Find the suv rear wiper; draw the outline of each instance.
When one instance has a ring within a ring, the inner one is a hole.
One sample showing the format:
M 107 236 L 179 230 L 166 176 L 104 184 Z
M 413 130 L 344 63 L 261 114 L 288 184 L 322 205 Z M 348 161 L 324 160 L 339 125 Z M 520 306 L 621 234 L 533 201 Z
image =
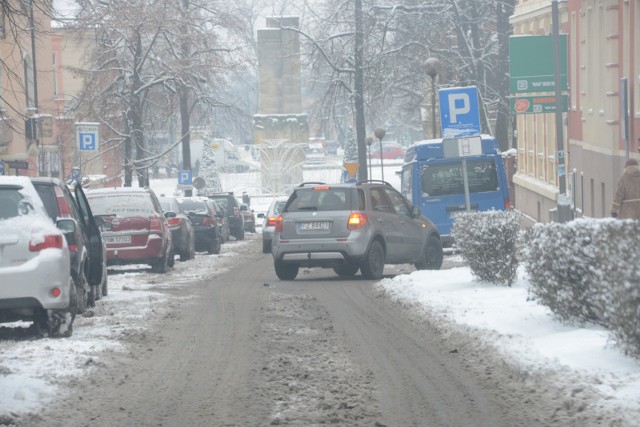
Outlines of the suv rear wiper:
M 309 206 L 305 207 L 301 207 L 296 210 L 303 211 L 317 211 L 318 209 L 318 207 L 314 206 Z

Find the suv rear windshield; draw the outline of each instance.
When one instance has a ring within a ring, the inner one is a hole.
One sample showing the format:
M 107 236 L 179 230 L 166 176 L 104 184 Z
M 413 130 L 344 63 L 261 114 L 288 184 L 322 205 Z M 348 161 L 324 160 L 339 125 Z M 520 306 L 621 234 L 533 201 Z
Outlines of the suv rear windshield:
M 292 195 L 284 209 L 283 212 L 325 211 L 348 210 L 353 210 L 352 206 L 357 205 L 361 211 L 364 207 L 363 197 L 360 197 L 356 204 L 352 199 L 355 193 L 352 188 L 342 188 L 320 187 L 323 189 L 313 188 L 305 188 L 297 189 Z
M 142 194 L 106 194 L 97 196 L 89 196 L 90 204 L 94 215 L 109 216 L 115 215 L 120 217 L 139 216 L 149 216 L 155 213 L 155 209 L 152 200 L 148 195 Z
M 12 218 L 16 217 L 20 215 L 19 203 L 22 198 L 17 188 L 4 188 L 0 190 L 0 220 Z
M 181 209 L 185 212 L 207 212 L 208 210 L 206 205 L 203 200 L 183 200 L 179 202 Z

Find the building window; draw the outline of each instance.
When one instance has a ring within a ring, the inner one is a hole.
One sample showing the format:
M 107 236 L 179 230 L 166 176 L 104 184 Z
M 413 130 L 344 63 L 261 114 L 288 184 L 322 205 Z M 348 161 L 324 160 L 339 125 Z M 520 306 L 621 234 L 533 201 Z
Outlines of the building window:
M 3 4 L 0 8 L 0 39 L 4 39 L 6 37 L 5 22 L 5 17 L 4 2 Z
M 30 55 L 26 55 L 23 61 L 24 73 L 24 85 L 26 105 L 27 108 L 35 108 L 34 93 L 34 82 L 33 63 Z
M 58 93 L 57 71 L 56 58 L 56 53 L 52 54 L 52 66 L 53 71 L 52 75 L 53 79 L 53 91 L 54 97 L 57 97 Z

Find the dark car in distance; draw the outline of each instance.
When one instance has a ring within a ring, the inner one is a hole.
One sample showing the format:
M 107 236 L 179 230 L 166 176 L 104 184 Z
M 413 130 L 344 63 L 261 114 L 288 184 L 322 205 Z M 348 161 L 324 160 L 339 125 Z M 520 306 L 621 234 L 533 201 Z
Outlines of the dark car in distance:
M 195 234 L 195 243 L 197 251 L 205 251 L 211 254 L 219 254 L 221 249 L 222 239 L 219 224 L 219 216 L 223 215 L 221 212 L 217 213 L 210 200 L 203 197 L 191 197 L 189 198 L 179 198 L 178 202 L 182 211 L 184 211 L 193 225 Z
M 55 222 L 62 218 L 72 219 L 75 223 L 74 230 L 67 230 L 64 234 L 68 244 L 71 258 L 71 274 L 76 287 L 77 303 L 77 310 L 81 313 L 88 307 L 95 306 L 95 301 L 108 294 L 106 250 L 97 221 L 94 217 L 81 185 L 73 185 L 73 194 L 66 183 L 59 179 L 46 177 L 35 177 L 30 179 L 41 199 L 50 218 Z
M 155 194 L 150 188 L 117 187 L 92 190 L 87 191 L 87 197 L 95 216 L 101 218 L 101 225 L 102 235 L 107 247 L 107 261 L 109 265 L 136 264 L 150 264 L 154 272 L 165 273 L 174 265 L 174 253 L 171 232 L 166 218 Z
M 180 261 L 187 261 L 195 258 L 195 236 L 194 227 L 191 221 L 183 211 L 176 197 L 165 197 L 158 198 L 161 205 L 171 231 L 173 244 L 174 248 L 174 252 L 180 256 Z
M 246 204 L 242 203 L 240 206 L 240 210 L 243 216 L 244 222 L 244 230 L 247 232 L 256 233 L 256 222 L 255 215 L 252 209 Z
M 225 243 L 229 241 L 230 235 L 229 222 L 228 217 L 224 208 L 216 201 L 212 199 L 209 199 L 213 207 L 217 214 L 218 221 L 221 238 L 222 243 Z
M 240 209 L 240 204 L 232 192 L 227 192 L 225 193 L 215 193 L 211 195 L 208 195 L 208 198 L 214 200 L 224 209 L 228 219 L 230 232 L 237 240 L 243 240 L 245 231 L 244 226 L 244 217 Z

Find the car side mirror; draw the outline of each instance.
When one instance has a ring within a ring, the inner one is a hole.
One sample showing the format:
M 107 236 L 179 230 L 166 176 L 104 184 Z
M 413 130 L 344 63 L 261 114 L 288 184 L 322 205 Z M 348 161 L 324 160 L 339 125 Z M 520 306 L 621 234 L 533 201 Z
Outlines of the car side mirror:
M 164 214 L 165 218 L 170 219 L 168 218 L 173 218 L 177 216 L 176 212 L 172 211 L 166 211 Z
M 62 218 L 58 220 L 57 220 L 56 224 L 57 228 L 61 230 L 65 235 L 75 233 L 76 229 L 76 224 L 75 220 L 68 218 Z
M 420 208 L 417 206 L 412 206 L 412 211 L 411 209 L 412 215 L 415 219 L 416 218 L 420 216 L 421 214 Z
M 94 216 L 94 220 L 97 227 L 100 228 L 105 224 L 105 221 L 103 217 L 99 216 L 95 217 Z

